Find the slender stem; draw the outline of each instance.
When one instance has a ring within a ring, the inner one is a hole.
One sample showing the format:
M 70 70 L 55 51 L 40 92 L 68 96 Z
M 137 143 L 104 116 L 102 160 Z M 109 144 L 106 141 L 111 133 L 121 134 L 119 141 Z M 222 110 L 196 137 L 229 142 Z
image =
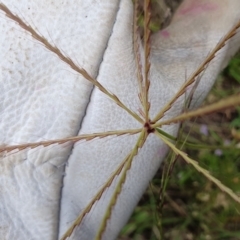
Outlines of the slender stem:
M 187 87 L 193 83 L 201 73 L 205 71 L 205 70 L 209 64 L 215 57 L 217 52 L 223 48 L 228 40 L 232 38 L 237 32 L 237 31 L 240 27 L 240 19 L 230 30 L 219 42 L 206 58 L 198 68 L 183 85 L 180 89 L 175 95 L 161 110 L 155 117 L 152 121 L 152 123 L 156 123 L 158 121 L 164 116 L 165 112 L 169 110 L 172 106 L 175 101 L 186 92 Z
M 238 96 L 233 96 L 229 97 L 226 99 L 220 100 L 219 102 L 211 104 L 211 105 L 200 108 L 196 110 L 184 113 L 174 118 L 168 119 L 170 120 L 161 121 L 151 125 L 152 128 L 161 127 L 161 126 L 179 122 L 181 122 L 194 117 L 197 117 L 214 112 L 226 109 L 226 108 L 235 107 L 239 105 L 240 105 L 240 94 L 236 95 Z
M 102 238 L 102 236 L 107 226 L 107 222 L 111 216 L 113 207 L 115 206 L 119 195 L 121 193 L 123 185 L 126 179 L 127 173 L 131 166 L 133 159 L 137 154 L 140 148 L 142 147 L 146 140 L 148 136 L 146 129 L 143 129 L 138 139 L 136 144 L 130 154 L 128 155 L 127 160 L 122 170 L 122 173 L 118 182 L 115 188 L 115 190 L 112 196 L 109 204 L 105 213 L 103 220 L 101 224 L 98 232 L 96 236 L 95 240 L 101 240 Z
M 78 136 L 71 137 L 59 139 L 50 140 L 42 141 L 31 143 L 27 143 L 15 145 L 7 146 L 0 146 L 0 153 L 3 152 L 10 152 L 14 150 L 19 150 L 19 151 L 23 150 L 27 148 L 31 148 L 32 149 L 41 146 L 46 147 L 53 144 L 63 144 L 69 142 L 74 143 L 82 140 L 89 141 L 95 138 L 103 138 L 114 135 L 119 136 L 128 134 L 131 135 L 135 134 L 140 133 L 142 129 L 138 128 L 140 129 L 131 129 L 114 131 L 110 131 L 97 133 L 87 134 L 82 134 Z
M 193 166 L 196 170 L 202 174 L 209 180 L 214 183 L 217 187 L 227 194 L 235 201 L 239 203 L 240 203 L 240 197 L 235 194 L 232 190 L 223 184 L 217 179 L 211 175 L 209 171 L 201 167 L 198 162 L 188 157 L 186 153 L 180 150 L 176 147 L 169 141 L 163 136 L 159 133 L 160 132 L 155 131 L 155 134 L 166 144 L 177 154 L 181 156 L 187 163 Z
M 138 122 L 143 123 L 143 121 L 136 113 L 131 110 L 120 101 L 117 96 L 109 92 L 102 84 L 92 77 L 89 74 L 85 69 L 79 67 L 73 60 L 68 57 L 65 56 L 60 49 L 55 46 L 51 45 L 46 38 L 45 38 L 36 32 L 31 26 L 26 24 L 21 18 L 11 12 L 9 8 L 2 3 L 0 3 L 0 9 L 5 13 L 7 17 L 19 24 L 20 28 L 21 27 L 32 35 L 32 37 L 43 44 L 43 46 L 55 54 L 64 62 L 69 66 L 75 71 L 80 74 L 87 80 L 89 81 L 101 91 L 114 101 L 115 103 L 126 111 L 134 118 L 138 121 Z

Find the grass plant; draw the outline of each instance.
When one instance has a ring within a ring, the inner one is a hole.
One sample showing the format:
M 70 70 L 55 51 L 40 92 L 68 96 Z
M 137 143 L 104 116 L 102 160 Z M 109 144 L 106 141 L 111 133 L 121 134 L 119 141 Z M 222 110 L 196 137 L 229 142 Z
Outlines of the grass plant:
M 27 32 L 38 42 L 77 73 L 83 76 L 119 107 L 120 107 L 140 123 L 142 127 L 138 129 L 115 130 L 107 132 L 91 133 L 65 139 L 59 139 L 30 143 L 24 143 L 12 146 L 1 146 L 0 152 L 9 152 L 35 148 L 41 146 L 46 147 L 53 144 L 63 144 L 67 142 L 90 141 L 96 138 L 103 138 L 114 135 L 118 136 L 123 135 L 138 134 L 138 138 L 134 147 L 126 156 L 106 182 L 88 205 L 79 215 L 61 239 L 67 239 L 100 198 L 105 190 L 111 185 L 114 179 L 119 176 L 118 181 L 99 229 L 96 239 L 101 239 L 118 198 L 133 160 L 145 143 L 150 134 L 154 134 L 170 148 L 171 152 L 168 159 L 154 178 L 128 224 L 123 230 L 119 239 L 169 239 L 173 240 L 192 239 L 240 239 L 240 172 L 240 158 L 239 131 L 240 125 L 239 64 L 240 60 L 239 56 L 233 59 L 208 98 L 204 106 L 195 110 L 188 110 L 187 106 L 185 111 L 180 115 L 167 120 L 161 120 L 164 115 L 180 97 L 184 95 L 188 87 L 196 82 L 197 77 L 204 71 L 230 38 L 234 36 L 240 27 L 240 20 L 216 46 L 198 68 L 166 105 L 156 113 L 153 119 L 149 118 L 150 101 L 149 96 L 149 89 L 151 82 L 149 72 L 151 65 L 149 58 L 151 49 L 150 40 L 151 33 L 150 26 L 151 19 L 150 0 L 145 0 L 143 8 L 144 13 L 143 26 L 143 37 L 144 55 L 143 62 L 141 62 L 139 48 L 138 1 L 135 2 L 134 31 L 134 48 L 136 59 L 139 97 L 141 104 L 140 112 L 135 112 L 125 105 L 118 96 L 112 93 L 58 48 L 49 42 L 16 14 L 12 13 L 8 7 L 0 2 L 0 9 L 6 17 L 17 23 L 19 27 Z M 181 123 L 181 128 L 177 138 L 173 138 L 162 131 L 160 127 L 174 123 Z

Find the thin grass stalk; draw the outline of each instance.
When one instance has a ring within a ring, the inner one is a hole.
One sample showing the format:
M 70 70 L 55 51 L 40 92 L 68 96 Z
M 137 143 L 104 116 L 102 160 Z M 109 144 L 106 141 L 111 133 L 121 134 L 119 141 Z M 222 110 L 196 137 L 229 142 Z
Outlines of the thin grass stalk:
M 146 129 L 143 129 L 139 137 L 135 146 L 127 159 L 127 161 L 123 168 L 122 173 L 112 196 L 110 202 L 108 206 L 101 224 L 97 234 L 95 240 L 101 240 L 105 230 L 107 226 L 107 222 L 109 219 L 111 215 L 113 206 L 115 206 L 119 195 L 121 193 L 122 187 L 126 179 L 128 170 L 131 168 L 132 163 L 133 159 L 137 154 L 140 148 L 142 147 L 146 140 L 148 136 Z
M 217 52 L 219 51 L 225 46 L 226 42 L 234 36 L 236 35 L 237 31 L 240 27 L 240 19 L 230 30 L 219 42 L 206 58 L 198 68 L 183 85 L 180 89 L 175 95 L 162 109 L 154 118 L 152 121 L 153 125 L 154 124 L 158 121 L 164 116 L 165 112 L 169 110 L 172 106 L 175 101 L 186 92 L 187 87 L 193 83 L 202 72 L 204 72 L 208 65 L 215 57 Z
M 149 112 L 150 106 L 148 94 L 149 92 L 150 82 L 149 78 L 150 64 L 150 59 L 149 61 L 151 46 L 150 41 L 150 37 L 151 33 L 150 28 L 151 12 L 150 7 L 150 0 L 144 0 L 144 78 L 143 93 L 144 93 L 142 97 L 143 97 L 144 108 L 145 120 L 148 124 L 149 120 Z
M 173 123 L 182 122 L 186 120 L 190 119 L 194 117 L 198 117 L 206 114 L 210 114 L 210 113 L 223 110 L 228 108 L 235 107 L 240 105 L 240 94 L 237 95 L 228 97 L 228 98 L 221 100 L 217 102 L 201 108 L 199 108 L 196 110 L 195 110 L 181 114 L 179 116 L 172 118 L 168 120 L 157 122 L 159 123 L 152 124 L 152 128 L 160 127 L 164 125 L 168 125 Z
M 0 10 L 1 10 L 5 13 L 7 17 L 17 23 L 22 28 L 32 35 L 32 37 L 38 41 L 43 44 L 43 46 L 55 54 L 72 69 L 83 76 L 84 78 L 90 82 L 111 99 L 119 106 L 126 111 L 134 118 L 138 121 L 138 122 L 143 123 L 143 121 L 136 113 L 131 110 L 120 101 L 116 95 L 109 92 L 102 84 L 92 77 L 89 74 L 85 69 L 79 67 L 73 60 L 68 57 L 65 56 L 60 49 L 55 46 L 54 46 L 48 42 L 48 40 L 36 32 L 31 26 L 26 24 L 21 18 L 16 15 L 13 14 L 9 8 L 2 3 L 0 3 Z
M 92 140 L 96 138 L 104 138 L 110 136 L 118 136 L 127 135 L 125 134 L 133 135 L 141 132 L 142 129 L 127 129 L 129 130 L 124 130 L 110 131 L 97 133 L 87 134 L 82 134 L 78 136 L 71 137 L 59 139 L 50 140 L 42 141 L 31 143 L 27 143 L 15 145 L 7 146 L 0 146 L 0 154 L 1 152 L 5 152 L 7 153 L 16 150 L 20 151 L 28 148 L 33 149 L 40 146 L 46 147 L 51 145 L 54 144 L 60 144 L 69 143 L 67 142 L 75 143 L 79 141 L 84 141 L 82 140 L 88 141 Z
M 120 164 L 112 174 L 110 177 L 93 198 L 88 204 L 85 208 L 76 219 L 70 227 L 65 233 L 61 239 L 61 240 L 65 240 L 72 235 L 73 232 L 76 227 L 80 225 L 83 219 L 86 215 L 86 214 L 90 212 L 94 204 L 100 199 L 102 195 L 106 190 L 106 189 L 110 187 L 113 181 L 121 172 L 123 168 L 129 160 L 130 156 L 131 158 L 131 152 Z
M 140 102 L 141 102 L 142 106 L 144 106 L 143 99 L 143 82 L 142 67 L 141 60 L 140 47 L 139 29 L 138 22 L 139 8 L 139 4 L 138 0 L 135 0 L 134 3 L 134 7 L 133 26 L 133 44 L 135 59 L 137 70 L 137 76 L 139 92 L 138 94 Z M 141 108 L 140 111 L 144 118 L 144 114 Z
M 198 162 L 194 160 L 187 156 L 187 154 L 175 147 L 176 146 L 166 139 L 166 138 L 156 131 L 155 130 L 155 134 L 166 144 L 177 154 L 181 156 L 187 163 L 191 165 L 199 172 L 204 175 L 207 179 L 215 184 L 218 188 L 224 192 L 235 201 L 235 202 L 240 203 L 240 197 L 235 194 L 232 190 L 223 184 L 217 179 L 211 175 L 209 171 L 201 167 Z

